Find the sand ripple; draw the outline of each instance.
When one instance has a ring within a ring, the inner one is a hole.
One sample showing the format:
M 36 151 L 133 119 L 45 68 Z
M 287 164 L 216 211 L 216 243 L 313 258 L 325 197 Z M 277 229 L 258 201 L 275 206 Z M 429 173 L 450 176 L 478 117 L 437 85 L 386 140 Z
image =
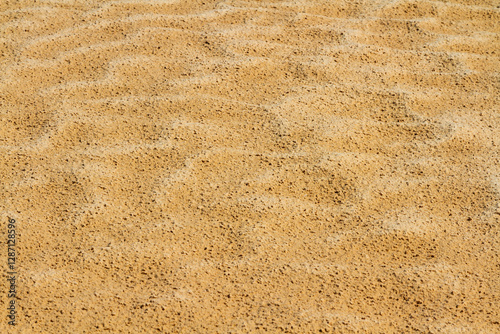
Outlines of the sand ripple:
M 18 332 L 127 333 L 367 332 L 492 333 L 499 331 L 499 260 L 500 72 L 500 11 L 495 0 L 416 1 L 49 1 L 34 7 L 30 0 L 0 3 L 0 135 L 3 213 L 20 221 L 20 311 Z

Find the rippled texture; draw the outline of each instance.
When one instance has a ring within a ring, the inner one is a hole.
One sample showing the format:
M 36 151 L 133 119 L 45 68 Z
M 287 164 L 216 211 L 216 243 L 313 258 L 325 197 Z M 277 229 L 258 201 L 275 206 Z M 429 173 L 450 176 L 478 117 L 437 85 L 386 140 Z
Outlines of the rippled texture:
M 13 331 L 2 316 L 0 331 L 4 333 L 326 333 L 494 333 L 500 331 L 500 206 L 500 73 L 500 8 L 495 0 L 413 1 L 83 1 L 1 1 L 0 6 L 0 128 L 2 221 L 13 216 L 18 222 L 19 278 L 18 325 Z M 7 305 L 7 293 L 0 293 L 1 305 Z M 0 281 L 1 291 L 7 292 L 7 280 Z M 2 240 L 6 240 L 6 228 L 1 229 Z

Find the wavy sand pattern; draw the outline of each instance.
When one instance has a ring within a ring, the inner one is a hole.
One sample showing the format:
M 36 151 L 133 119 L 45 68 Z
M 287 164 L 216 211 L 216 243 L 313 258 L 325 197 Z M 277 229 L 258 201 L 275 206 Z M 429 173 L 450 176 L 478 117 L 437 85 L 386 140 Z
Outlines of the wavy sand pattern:
M 22 0 L 0 2 L 0 125 L 2 221 L 15 216 L 19 225 L 19 325 L 13 329 L 1 320 L 1 333 L 411 333 L 500 333 L 500 100 L 500 6 L 497 0 L 221 1 L 158 1 Z M 8 291 L 7 280 L 1 280 L 1 291 Z M 0 301 L 6 306 L 8 296 L 2 292 Z

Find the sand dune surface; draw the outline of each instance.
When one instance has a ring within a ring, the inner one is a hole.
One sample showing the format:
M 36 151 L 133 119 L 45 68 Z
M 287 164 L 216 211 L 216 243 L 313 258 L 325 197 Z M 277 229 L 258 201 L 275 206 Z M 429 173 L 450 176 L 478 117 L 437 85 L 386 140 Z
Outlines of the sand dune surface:
M 9 281 L 0 282 L 1 333 L 500 333 L 500 4 L 495 0 L 429 0 L 189 1 L 4 0 L 0 4 L 0 121 L 2 240 L 7 240 L 7 219 L 16 219 L 17 326 L 8 325 Z M 8 247 L 4 245 L 0 258 L 6 273 Z

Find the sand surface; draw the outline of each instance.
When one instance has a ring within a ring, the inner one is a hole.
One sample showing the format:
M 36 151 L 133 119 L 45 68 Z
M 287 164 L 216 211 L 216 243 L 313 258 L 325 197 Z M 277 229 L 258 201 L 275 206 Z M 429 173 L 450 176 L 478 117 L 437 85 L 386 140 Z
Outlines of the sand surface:
M 1 237 L 0 333 L 500 333 L 500 3 L 496 0 L 406 1 L 402 0 L 312 1 L 181 1 L 1 0 L 0 5 L 0 173 Z M 17 326 L 7 324 L 7 219 L 17 220 Z

